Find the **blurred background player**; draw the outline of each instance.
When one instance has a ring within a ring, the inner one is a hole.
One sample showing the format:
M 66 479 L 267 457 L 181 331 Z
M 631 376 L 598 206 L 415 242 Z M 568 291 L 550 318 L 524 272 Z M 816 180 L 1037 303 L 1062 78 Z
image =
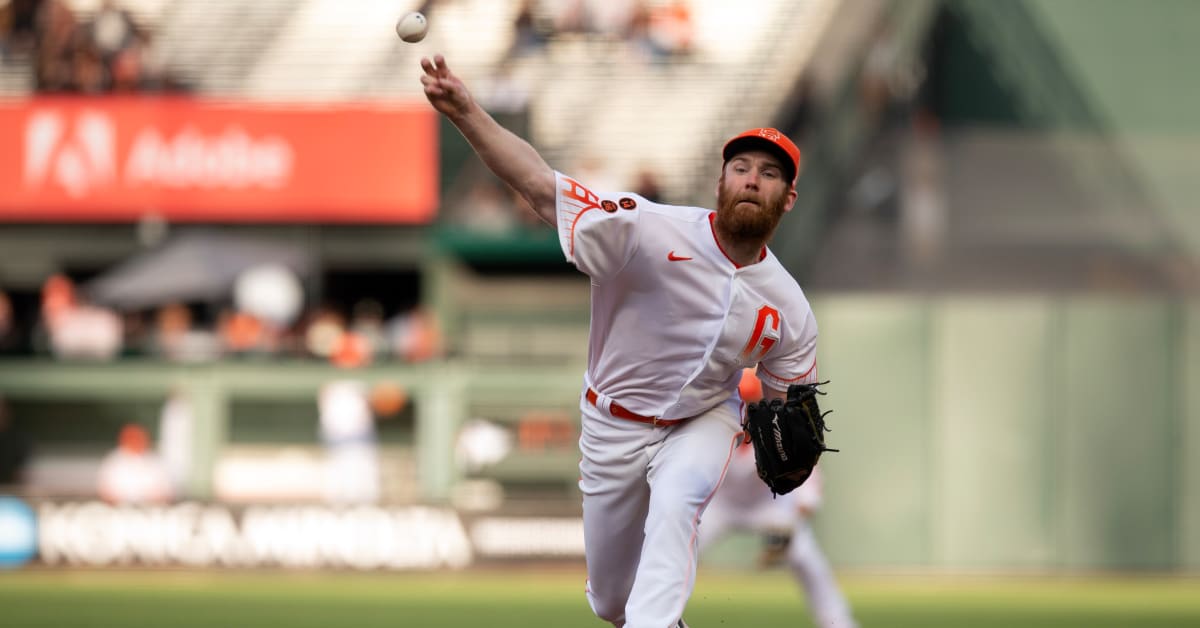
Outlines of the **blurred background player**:
M 327 501 L 338 504 L 373 504 L 379 501 L 381 488 L 376 429 L 367 386 L 362 382 L 355 380 L 334 380 L 322 386 L 318 397 L 320 437 L 326 448 L 327 466 L 325 493 Z
M 774 496 L 757 475 L 753 447 L 746 444 L 738 448 L 730 464 L 724 481 L 705 513 L 700 526 L 700 546 L 702 551 L 733 531 L 743 531 L 761 534 L 764 544 L 760 565 L 769 566 L 784 557 L 790 569 L 805 591 L 809 610 L 817 628 L 857 628 L 848 604 L 839 588 L 830 565 L 821 550 L 810 525 L 810 519 L 822 503 L 822 477 L 818 466 L 804 484 L 787 495 Z M 762 389 L 753 369 L 745 369 L 739 389 L 744 400 L 749 403 L 762 399 Z
M 150 438 L 145 428 L 136 424 L 126 424 L 121 428 L 118 439 L 118 446 L 103 459 L 98 472 L 97 485 L 99 496 L 107 502 L 122 505 L 167 503 L 173 499 L 172 479 L 169 471 L 161 459 L 150 447 Z
M 160 411 L 157 448 L 159 455 L 171 479 L 172 490 L 176 498 L 185 498 L 189 496 L 189 482 L 192 472 L 193 438 L 195 419 L 191 401 L 183 390 L 171 390 Z

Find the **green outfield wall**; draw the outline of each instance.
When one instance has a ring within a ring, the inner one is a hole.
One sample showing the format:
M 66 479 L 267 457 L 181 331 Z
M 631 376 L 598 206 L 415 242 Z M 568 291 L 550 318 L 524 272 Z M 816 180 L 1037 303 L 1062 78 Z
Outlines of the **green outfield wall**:
M 821 327 L 822 376 L 831 379 L 829 406 L 836 409 L 831 440 L 846 450 L 827 459 L 828 505 L 820 523 L 829 551 L 843 563 L 941 566 L 949 568 L 1010 569 L 1197 569 L 1200 509 L 1198 370 L 1200 359 L 1196 337 L 1200 311 L 1194 303 L 1106 298 L 989 297 L 922 300 L 872 297 L 823 298 L 815 304 Z

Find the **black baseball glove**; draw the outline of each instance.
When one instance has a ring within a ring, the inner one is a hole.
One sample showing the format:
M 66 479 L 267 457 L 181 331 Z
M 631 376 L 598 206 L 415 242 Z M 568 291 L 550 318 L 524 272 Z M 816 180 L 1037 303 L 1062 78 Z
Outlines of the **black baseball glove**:
M 824 434 L 827 430 L 817 400 L 817 395 L 824 395 L 817 387 L 829 382 L 823 382 L 816 384 L 794 384 L 788 387 L 786 401 L 781 399 L 764 400 L 748 405 L 743 426 L 754 448 L 758 475 L 776 495 L 785 494 L 804 484 L 824 451 L 839 451 L 825 447 Z

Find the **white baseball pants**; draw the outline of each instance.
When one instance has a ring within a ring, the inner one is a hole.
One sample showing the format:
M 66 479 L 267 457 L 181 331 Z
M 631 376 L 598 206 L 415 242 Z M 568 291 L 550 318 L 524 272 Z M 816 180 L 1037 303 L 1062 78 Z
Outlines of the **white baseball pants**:
M 677 425 L 655 426 L 610 416 L 606 399 L 602 395 L 595 406 L 583 398 L 580 470 L 588 580 L 587 596 L 594 614 L 620 628 L 669 628 L 677 626 L 694 586 L 698 560 L 698 528 L 700 517 L 719 485 L 740 436 L 740 402 L 727 403 Z

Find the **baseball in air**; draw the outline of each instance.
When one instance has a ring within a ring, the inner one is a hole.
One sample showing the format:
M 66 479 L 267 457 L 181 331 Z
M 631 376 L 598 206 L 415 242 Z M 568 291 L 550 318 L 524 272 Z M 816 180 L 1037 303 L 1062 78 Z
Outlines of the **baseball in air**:
M 404 41 L 410 43 L 417 43 L 424 39 L 428 31 L 428 22 L 426 18 L 422 13 L 413 11 L 403 15 L 398 21 L 396 25 L 396 31 L 398 36 Z

